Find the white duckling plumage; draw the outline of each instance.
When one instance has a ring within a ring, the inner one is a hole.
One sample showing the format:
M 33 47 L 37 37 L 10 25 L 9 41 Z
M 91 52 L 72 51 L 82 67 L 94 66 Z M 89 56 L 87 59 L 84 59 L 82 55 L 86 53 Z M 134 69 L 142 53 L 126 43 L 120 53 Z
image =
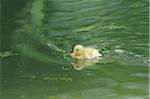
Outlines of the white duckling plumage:
M 73 54 L 72 52 L 71 55 L 74 59 L 80 59 L 78 60 L 83 59 L 98 59 L 103 55 L 99 53 L 97 49 L 89 47 L 85 47 L 81 45 L 76 45 L 73 50 Z

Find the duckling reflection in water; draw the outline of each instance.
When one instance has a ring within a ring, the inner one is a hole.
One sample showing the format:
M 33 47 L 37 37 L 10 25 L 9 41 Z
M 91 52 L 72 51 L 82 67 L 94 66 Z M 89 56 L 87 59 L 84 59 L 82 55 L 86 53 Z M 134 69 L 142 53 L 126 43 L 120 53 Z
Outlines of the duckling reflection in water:
M 83 59 L 98 59 L 103 55 L 99 53 L 97 49 L 89 47 L 85 47 L 81 45 L 76 45 L 73 50 L 73 54 L 72 52 L 71 55 L 74 59 L 82 60 Z
M 90 59 L 80 60 L 74 59 L 72 63 L 74 69 L 77 70 L 81 70 L 85 68 L 89 68 L 88 67 L 93 65 L 97 63 L 99 63 L 99 59 Z
M 85 67 L 93 65 L 99 62 L 100 57 L 101 59 L 102 54 L 99 53 L 97 49 L 89 47 L 85 47 L 81 45 L 76 45 L 73 49 L 73 53 L 71 53 L 72 58 L 74 59 L 72 63 L 72 64 L 74 68 L 74 69 L 79 70 L 81 70 Z

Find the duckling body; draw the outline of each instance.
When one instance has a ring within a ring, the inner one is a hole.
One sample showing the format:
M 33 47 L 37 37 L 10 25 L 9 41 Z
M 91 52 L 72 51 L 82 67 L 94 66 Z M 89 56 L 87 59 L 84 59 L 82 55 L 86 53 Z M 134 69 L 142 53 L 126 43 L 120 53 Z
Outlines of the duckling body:
M 83 59 L 92 59 L 96 58 L 97 59 L 101 56 L 103 55 L 99 53 L 97 49 L 89 47 L 85 47 L 81 45 L 76 45 L 73 50 L 73 53 L 70 55 L 75 59 L 80 59 L 78 60 Z

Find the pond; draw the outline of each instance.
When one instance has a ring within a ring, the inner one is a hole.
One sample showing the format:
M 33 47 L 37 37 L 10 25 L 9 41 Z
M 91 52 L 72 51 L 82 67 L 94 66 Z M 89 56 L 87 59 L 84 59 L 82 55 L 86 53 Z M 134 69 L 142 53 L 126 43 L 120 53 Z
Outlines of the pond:
M 2 0 L 2 21 L 1 30 L 2 28 L 1 39 L 2 43 L 0 55 L 1 61 L 1 95 L 2 99 L 93 99 L 148 99 L 149 97 L 148 93 L 149 81 L 149 7 L 149 0 L 12 0 Z M 96 47 L 103 56 L 98 60 L 74 60 L 70 55 L 75 44 L 83 44 L 81 45 Z

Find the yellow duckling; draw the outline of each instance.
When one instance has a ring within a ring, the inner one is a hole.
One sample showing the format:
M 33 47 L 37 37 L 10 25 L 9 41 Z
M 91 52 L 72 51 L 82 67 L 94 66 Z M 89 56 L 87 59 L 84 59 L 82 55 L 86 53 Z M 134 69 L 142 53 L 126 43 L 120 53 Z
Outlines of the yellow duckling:
M 103 55 L 99 53 L 97 49 L 89 47 L 85 47 L 81 45 L 76 45 L 73 50 L 73 54 L 72 52 L 71 55 L 74 59 L 80 59 L 78 60 L 83 59 L 99 59 L 101 55 L 102 56 Z

